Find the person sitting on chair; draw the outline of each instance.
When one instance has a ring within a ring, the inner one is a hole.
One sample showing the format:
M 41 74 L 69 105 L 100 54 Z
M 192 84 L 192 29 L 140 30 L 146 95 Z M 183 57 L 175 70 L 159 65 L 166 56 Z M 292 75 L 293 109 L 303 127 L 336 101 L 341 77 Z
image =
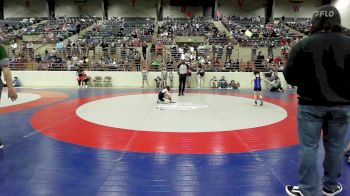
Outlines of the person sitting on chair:
M 19 79 L 17 78 L 19 77 L 14 77 L 13 82 L 13 86 L 16 87 L 20 87 L 21 85 L 21 83 Z
M 219 81 L 219 89 L 223 89 L 228 87 L 228 83 L 225 78 L 223 75 Z
M 157 103 L 165 103 L 163 104 L 175 103 L 174 100 L 173 102 L 171 96 L 169 92 L 170 92 L 170 88 L 171 87 L 167 86 L 161 90 L 158 95 L 158 98 Z
M 236 80 L 231 80 L 231 81 L 229 85 L 228 89 L 238 89 L 240 87 L 240 83 L 235 81 Z
M 212 80 L 211 78 L 210 81 L 210 87 L 213 88 L 217 88 L 218 86 L 218 82 L 216 78 L 216 76 L 213 76 Z

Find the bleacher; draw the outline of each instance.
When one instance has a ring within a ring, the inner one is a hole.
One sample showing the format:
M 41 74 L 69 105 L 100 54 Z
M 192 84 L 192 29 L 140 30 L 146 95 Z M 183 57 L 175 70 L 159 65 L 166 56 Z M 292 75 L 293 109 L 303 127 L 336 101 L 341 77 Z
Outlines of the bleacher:
M 291 32 L 290 32 L 288 28 L 282 23 L 271 23 L 265 24 L 265 19 L 258 17 L 241 17 L 233 16 L 231 17 L 224 17 L 222 20 L 223 25 L 230 31 L 233 37 L 241 46 L 246 47 L 250 47 L 256 43 L 261 47 L 266 46 L 272 42 L 276 46 L 280 46 L 281 44 L 280 40 L 282 36 L 288 40 L 292 40 L 296 37 L 301 36 Z M 251 35 L 250 36 L 245 33 L 250 31 Z
M 199 17 L 197 18 L 190 18 L 192 19 L 184 18 L 164 18 L 163 24 L 159 27 L 159 34 L 165 33 L 166 31 L 169 36 L 173 35 L 178 36 L 204 36 L 209 32 L 217 31 L 216 27 L 215 27 L 210 18 L 203 17 Z
M 290 17 L 286 17 L 284 22 L 290 27 L 302 33 L 307 35 L 311 27 L 311 18 L 302 18 Z
M 65 18 L 64 18 L 52 20 L 47 21 L 46 23 L 37 25 L 33 30 L 33 31 L 28 32 L 27 35 L 38 35 L 43 36 L 43 40 L 44 39 L 48 42 L 54 42 L 61 38 L 66 39 L 71 36 L 77 33 L 77 27 L 78 23 L 80 26 L 80 30 L 83 30 L 90 26 L 94 24 L 95 20 L 99 19 L 97 18 L 85 17 L 67 17 Z
M 120 41 L 131 41 L 136 38 L 144 41 L 151 42 L 153 33 L 155 28 L 155 18 L 151 18 L 129 17 L 123 17 L 119 18 L 113 18 L 109 20 L 104 21 L 103 24 L 98 26 L 91 31 L 86 32 L 83 36 L 83 38 L 91 38 L 99 40 L 105 40 L 108 42 L 115 42 L 120 43 Z
M 11 41 L 14 40 L 18 39 L 22 39 L 23 35 L 27 34 L 29 32 L 33 31 L 32 25 L 39 23 L 44 20 L 47 20 L 47 17 L 9 17 L 11 18 L 7 18 L 4 20 L 0 20 L 0 27 L 2 31 L 6 33 L 5 39 L 1 41 L 0 42 L 0 43 L 7 44 Z

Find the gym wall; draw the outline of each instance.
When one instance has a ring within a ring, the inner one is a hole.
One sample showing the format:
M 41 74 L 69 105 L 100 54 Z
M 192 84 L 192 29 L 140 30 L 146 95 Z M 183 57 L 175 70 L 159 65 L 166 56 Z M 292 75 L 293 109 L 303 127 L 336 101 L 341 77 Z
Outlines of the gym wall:
M 102 17 L 103 16 L 102 7 L 102 1 L 100 0 L 89 0 L 85 2 L 78 3 L 73 0 L 56 0 L 56 5 L 55 7 L 56 11 L 56 16 L 60 16 L 77 17 L 82 15 L 86 15 Z
M 258 0 L 243 0 L 241 5 L 238 0 L 218 0 L 218 9 L 219 13 L 223 16 L 230 16 L 234 15 L 243 16 L 260 16 L 264 17 L 265 15 L 265 7 L 263 4 L 264 1 Z
M 350 0 L 335 0 L 334 3 L 331 3 L 340 11 L 342 22 L 342 26 L 346 27 L 350 29 Z
M 48 16 L 48 12 L 47 1 L 45 0 L 27 0 L 29 1 L 23 0 L 4 0 L 4 16 L 5 18 L 12 17 L 25 17 L 29 16 L 38 17 L 46 17 Z
M 198 7 L 184 7 L 184 8 L 180 6 L 164 6 L 163 9 L 163 16 L 166 17 L 183 18 L 187 17 L 190 12 L 194 17 L 202 17 L 204 12 L 204 8 L 202 7 L 196 6 Z
M 136 1 L 130 0 L 119 0 L 117 1 L 110 1 L 109 9 L 108 11 L 109 13 L 109 17 L 117 16 L 124 17 L 152 17 L 156 18 L 157 6 L 157 0 L 134 0 Z
M 317 7 L 321 5 L 321 0 L 306 0 L 302 3 L 296 3 L 298 4 L 293 3 L 292 4 L 290 0 L 276 0 L 274 17 L 280 17 L 284 16 L 289 17 L 309 17 L 311 18 L 314 12 L 317 8 Z
M 12 75 L 18 77 L 21 81 L 23 87 L 77 87 L 77 77 L 75 71 L 12 71 Z M 112 83 L 113 87 L 119 87 L 140 88 L 142 84 L 142 72 L 111 72 L 105 71 L 101 72 L 95 71 L 88 71 L 87 75 L 93 78 L 96 76 L 102 76 L 100 77 L 111 76 L 112 78 Z M 219 80 L 223 75 L 228 82 L 234 80 L 240 82 L 242 89 L 251 89 L 251 80 L 253 76 L 253 72 L 206 72 L 204 78 L 204 87 L 209 89 L 210 85 L 210 80 L 214 75 Z M 158 76 L 160 76 L 160 72 L 150 72 L 148 76 L 148 81 L 151 88 L 156 87 L 154 79 Z M 193 73 L 191 79 L 191 86 L 196 89 L 197 86 L 197 77 L 196 73 Z M 178 74 L 174 71 L 174 88 L 178 87 Z M 282 73 L 278 73 L 284 89 L 287 85 L 284 78 Z M 267 86 L 264 81 L 263 86 L 265 89 Z M 32 78 L 40 78 L 40 80 L 35 80 Z

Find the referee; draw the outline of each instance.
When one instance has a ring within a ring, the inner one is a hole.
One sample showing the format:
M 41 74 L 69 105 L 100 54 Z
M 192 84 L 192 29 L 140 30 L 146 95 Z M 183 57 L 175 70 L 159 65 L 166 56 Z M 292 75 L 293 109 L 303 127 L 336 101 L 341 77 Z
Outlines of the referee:
M 180 64 L 178 66 L 179 82 L 179 96 L 184 95 L 185 88 L 187 75 L 188 75 L 188 66 L 183 59 Z

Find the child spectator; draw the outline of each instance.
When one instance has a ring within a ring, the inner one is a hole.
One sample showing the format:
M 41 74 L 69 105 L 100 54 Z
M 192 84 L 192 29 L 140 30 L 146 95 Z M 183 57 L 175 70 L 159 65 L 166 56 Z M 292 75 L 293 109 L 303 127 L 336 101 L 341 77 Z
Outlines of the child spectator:
M 240 83 L 239 82 L 235 82 L 235 80 L 231 80 L 230 84 L 229 85 L 228 89 L 238 89 L 240 87 Z
M 174 79 L 173 75 L 173 71 L 172 70 L 169 74 L 170 87 L 173 88 L 173 77 Z
M 145 66 L 144 66 L 141 72 L 142 72 L 142 88 L 144 88 L 144 85 L 146 81 L 148 87 L 149 87 L 148 78 L 148 71 Z
M 216 76 L 213 76 L 212 80 L 211 78 L 210 81 L 210 87 L 213 88 L 218 88 L 218 82 L 216 78 Z
M 158 75 L 156 79 L 154 79 L 156 83 L 156 88 L 158 88 L 156 89 L 161 88 L 161 77 L 159 76 Z
M 168 74 L 166 68 L 163 68 L 162 72 L 161 73 L 161 80 L 162 78 L 161 84 L 161 88 L 166 87 L 167 86 L 167 82 Z
M 205 73 L 205 72 L 203 67 L 200 63 L 197 70 L 197 78 L 198 84 L 198 88 L 202 88 L 203 86 L 203 80 Z

